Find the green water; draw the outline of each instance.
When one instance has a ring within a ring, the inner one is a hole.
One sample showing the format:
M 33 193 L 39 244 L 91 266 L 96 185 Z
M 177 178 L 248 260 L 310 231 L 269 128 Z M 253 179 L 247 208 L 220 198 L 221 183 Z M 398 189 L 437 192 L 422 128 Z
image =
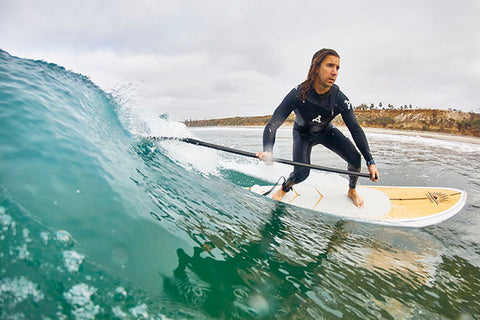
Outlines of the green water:
M 390 228 L 349 221 L 272 202 L 241 188 L 254 183 L 271 182 L 288 173 L 289 167 L 268 168 L 257 162 L 178 143 L 154 143 L 136 133 L 140 131 L 146 135 L 165 130 L 174 135 L 191 135 L 212 142 L 256 152 L 260 147 L 261 129 L 187 129 L 162 117 L 140 125 L 125 117 L 126 111 L 122 101 L 105 93 L 86 78 L 52 64 L 16 58 L 0 50 L 0 319 L 476 319 L 480 314 L 479 198 L 475 190 L 479 185 L 479 145 L 391 135 L 368 134 L 385 185 L 436 185 L 465 189 L 468 194 L 467 205 L 458 215 L 438 225 L 421 229 Z M 280 130 L 276 155 L 288 158 L 290 150 L 290 130 Z M 340 165 L 336 157 L 320 149 L 314 152 L 313 162 L 336 167 Z M 330 184 L 347 183 L 343 177 L 311 173 L 312 182 Z

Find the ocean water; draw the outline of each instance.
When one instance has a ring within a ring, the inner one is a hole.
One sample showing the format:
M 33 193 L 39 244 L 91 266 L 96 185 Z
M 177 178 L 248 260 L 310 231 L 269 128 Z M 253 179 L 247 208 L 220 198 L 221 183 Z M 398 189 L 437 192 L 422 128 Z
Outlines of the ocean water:
M 0 50 L 0 319 L 480 319 L 480 198 L 478 194 L 480 175 L 479 144 L 400 135 L 373 133 L 367 135 L 381 174 L 381 185 L 443 186 L 464 189 L 468 194 L 467 204 L 459 214 L 441 224 L 421 229 L 384 227 L 351 221 L 275 203 L 246 191 L 243 187 L 258 183 L 272 183 L 292 169 L 282 165 L 268 166 L 257 161 L 177 142 L 151 142 L 148 135 L 192 137 L 248 151 L 261 149 L 261 128 L 205 128 L 189 129 L 163 115 L 139 114 L 128 95 L 105 93 L 87 78 L 54 64 L 18 58 Z M 313 163 L 345 169 L 344 163 L 319 146 L 313 153 Z M 275 154 L 289 159 L 291 146 L 290 128 L 279 130 Z M 308 182 L 323 184 L 347 184 L 346 177 L 313 171 Z M 360 184 L 372 184 L 366 178 Z

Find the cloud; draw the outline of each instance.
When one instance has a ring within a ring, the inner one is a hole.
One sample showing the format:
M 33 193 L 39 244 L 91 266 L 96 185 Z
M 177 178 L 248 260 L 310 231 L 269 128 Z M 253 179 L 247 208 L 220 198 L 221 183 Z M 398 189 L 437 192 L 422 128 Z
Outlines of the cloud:
M 338 83 L 354 104 L 375 103 L 432 107 L 458 107 L 480 111 L 476 91 L 480 84 L 479 3 L 474 0 L 455 2 L 422 1 L 382 2 L 370 0 L 360 2 L 344 1 L 329 2 L 308 0 L 290 1 L 228 1 L 213 0 L 206 2 L 186 0 L 164 2 L 160 1 L 49 1 L 3 0 L 0 15 L 0 47 L 14 55 L 54 62 L 86 75 L 107 91 L 133 82 L 138 91 L 135 95 L 145 106 L 159 113 L 168 112 L 176 119 L 270 114 L 289 90 L 305 78 L 312 54 L 322 47 L 333 47 L 340 53 L 342 66 Z

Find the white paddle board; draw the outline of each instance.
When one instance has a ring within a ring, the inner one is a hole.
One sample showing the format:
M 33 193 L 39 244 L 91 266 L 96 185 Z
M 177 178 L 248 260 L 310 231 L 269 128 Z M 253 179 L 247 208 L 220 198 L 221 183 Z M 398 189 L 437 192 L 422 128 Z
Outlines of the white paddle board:
M 412 227 L 423 227 L 439 223 L 457 214 L 462 208 L 466 202 L 466 193 L 461 190 L 449 188 L 426 187 L 358 186 L 357 191 L 365 202 L 365 206 L 360 209 L 354 205 L 351 199 L 347 196 L 348 186 L 319 186 L 298 184 L 283 197 L 282 202 L 296 206 L 334 215 L 348 219 L 364 221 L 371 223 L 386 225 Z M 273 186 L 261 186 L 255 185 L 247 189 L 253 192 L 262 195 L 270 190 Z M 278 186 L 267 196 L 270 197 L 282 186 Z

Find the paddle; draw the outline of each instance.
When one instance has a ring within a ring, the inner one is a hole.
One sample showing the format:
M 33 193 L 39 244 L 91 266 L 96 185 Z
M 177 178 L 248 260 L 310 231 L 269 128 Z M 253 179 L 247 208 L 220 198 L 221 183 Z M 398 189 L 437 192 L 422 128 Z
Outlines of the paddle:
M 240 150 L 218 145 L 203 141 L 198 140 L 191 138 L 167 137 L 148 137 L 151 139 L 156 141 L 167 140 L 174 140 L 189 143 L 194 145 L 206 147 L 227 152 L 235 154 L 254 158 L 258 159 L 255 153 Z M 354 175 L 356 176 L 370 178 L 369 174 L 327 167 L 315 165 L 302 163 L 279 158 L 272 158 L 271 161 L 279 163 L 297 166 L 300 166 L 312 169 L 343 174 Z

